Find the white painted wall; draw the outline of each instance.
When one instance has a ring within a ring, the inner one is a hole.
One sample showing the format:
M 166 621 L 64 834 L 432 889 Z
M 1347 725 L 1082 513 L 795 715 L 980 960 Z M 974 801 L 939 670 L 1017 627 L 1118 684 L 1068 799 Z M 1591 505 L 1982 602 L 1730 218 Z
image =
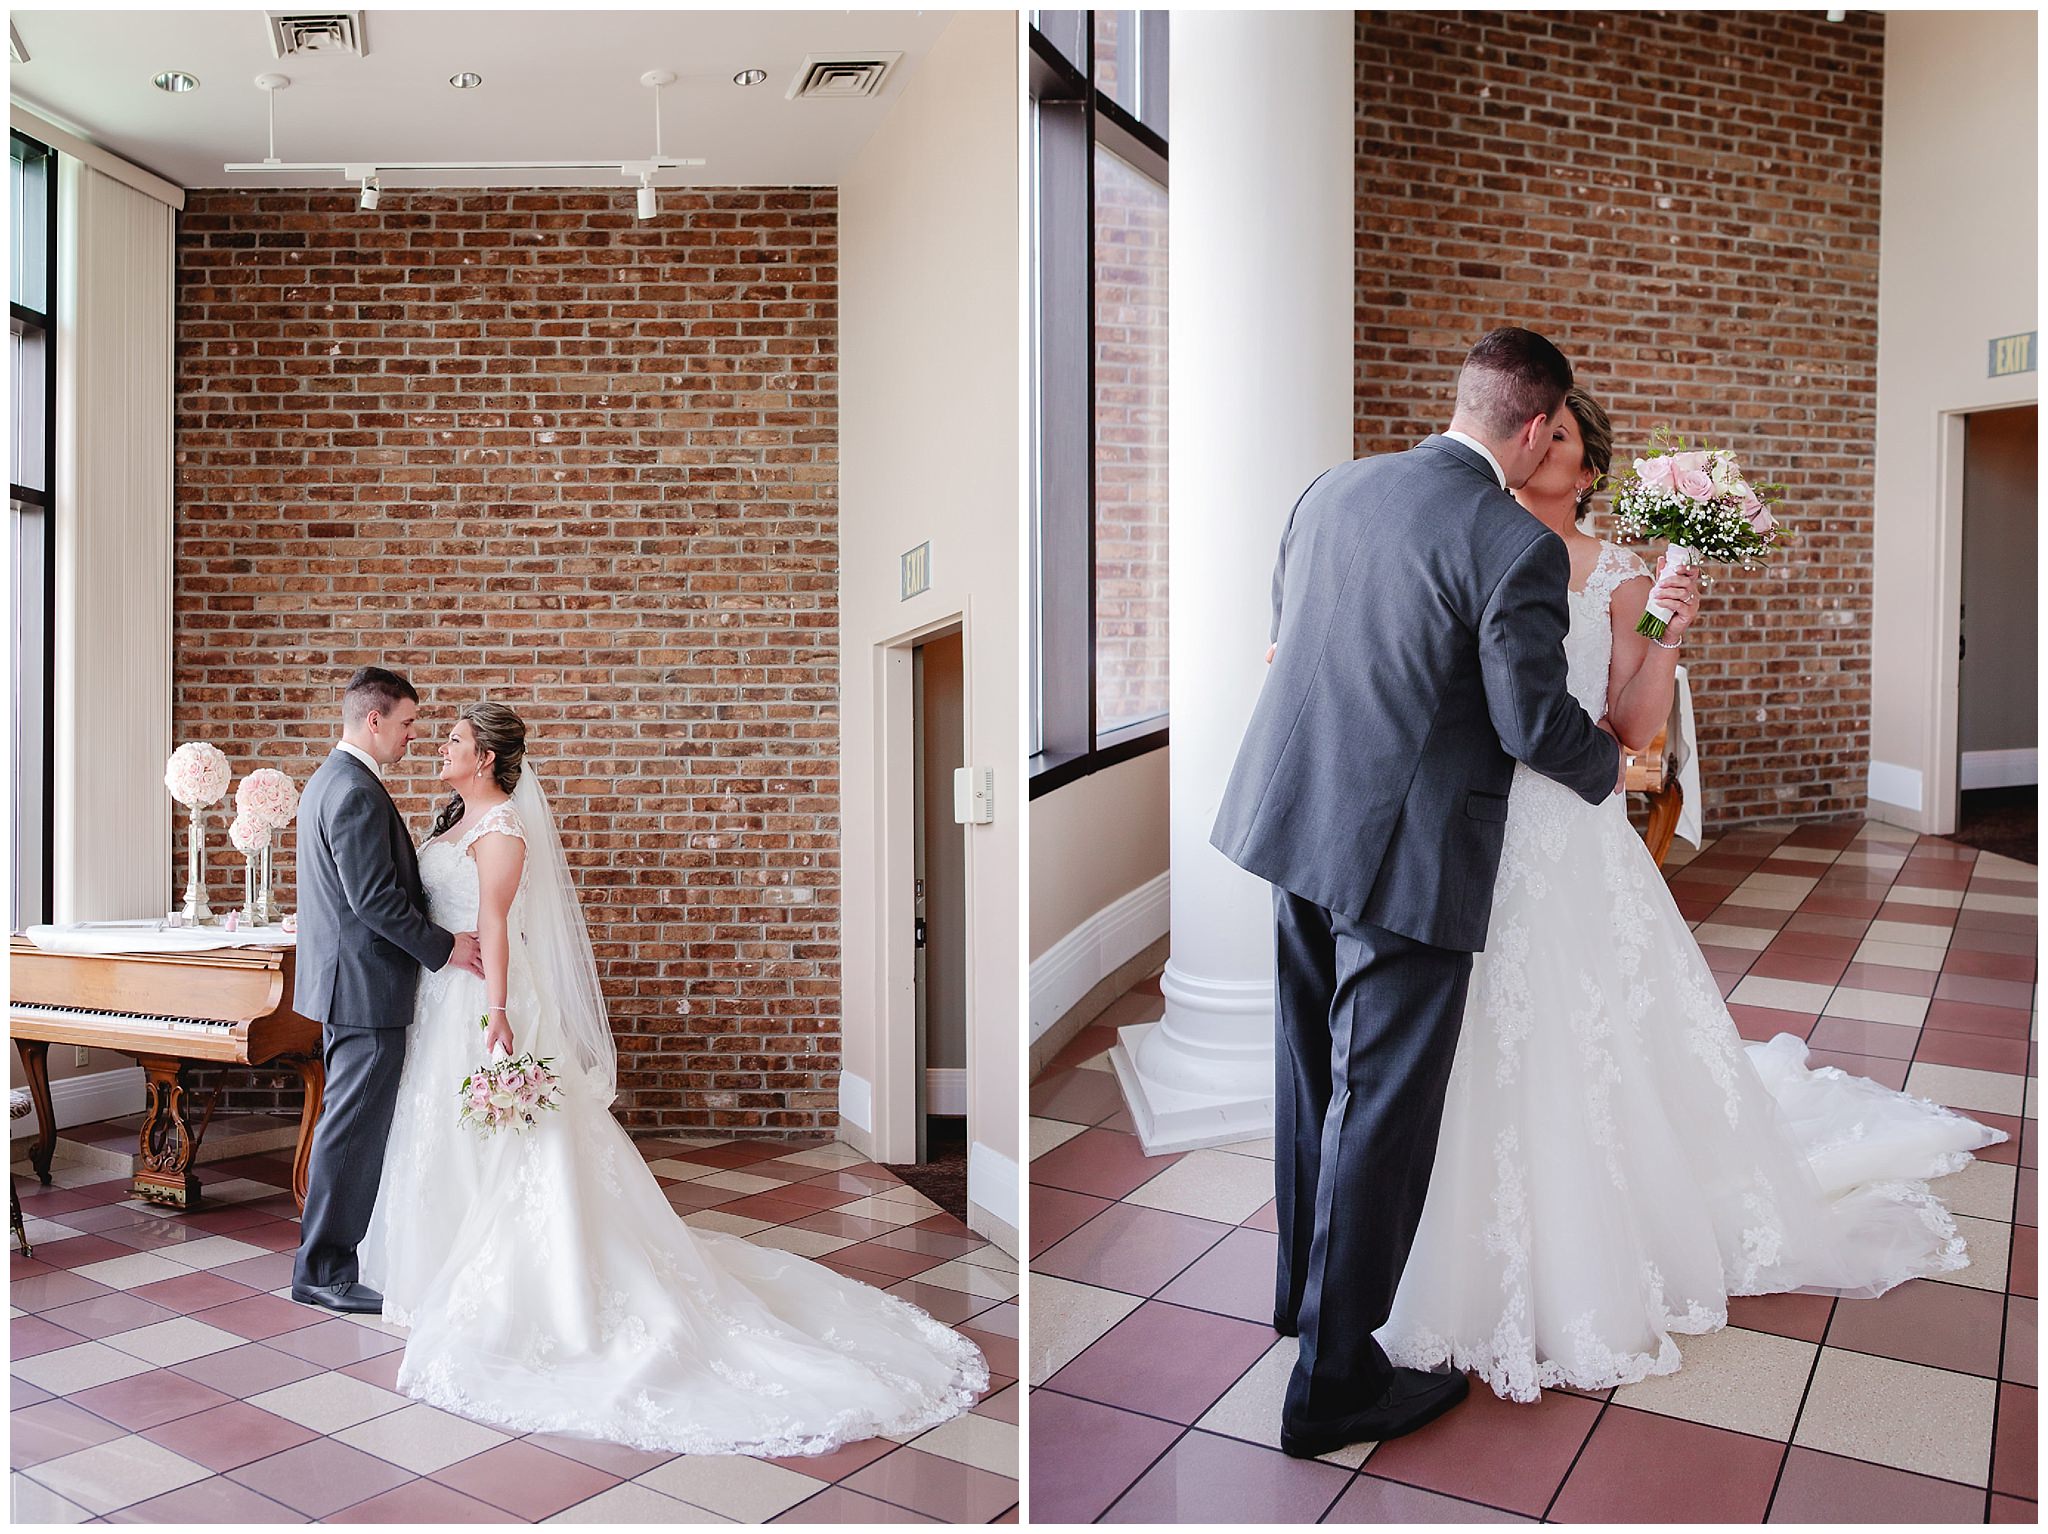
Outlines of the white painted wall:
M 966 833 L 971 1225 L 997 1236 L 1019 1229 L 1023 827 L 1021 623 L 1022 515 L 1019 409 L 1021 360 L 1020 23 L 1014 11 L 956 15 L 842 184 L 840 216 L 842 875 L 844 1138 L 886 1160 L 913 1155 L 908 1036 L 883 1025 L 892 1012 L 906 1018 L 911 935 L 908 886 L 894 888 L 882 866 L 887 833 L 908 812 L 909 794 L 883 777 L 889 696 L 908 682 L 883 649 L 960 620 L 965 628 L 964 731 L 970 763 L 996 769 L 996 820 Z M 930 540 L 931 589 L 899 602 L 898 556 Z
M 1034 960 L 1112 901 L 1165 873 L 1168 865 L 1168 795 L 1170 750 L 1161 748 L 1080 778 L 1032 802 L 1029 900 L 1030 922 L 1029 950 Z
M 1880 250 L 1870 797 L 1873 816 L 1922 831 L 1951 830 L 1955 787 L 1956 613 L 1961 581 L 1961 423 L 1953 413 L 2036 401 L 2039 375 L 1987 378 L 1988 339 L 2037 328 L 2037 20 L 2032 12 L 1895 12 L 1887 15 Z

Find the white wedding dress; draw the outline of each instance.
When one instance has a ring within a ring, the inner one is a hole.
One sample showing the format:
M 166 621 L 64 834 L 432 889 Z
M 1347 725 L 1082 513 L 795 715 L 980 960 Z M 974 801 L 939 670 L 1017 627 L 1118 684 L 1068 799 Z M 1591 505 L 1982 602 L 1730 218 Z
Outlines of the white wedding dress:
M 422 976 L 376 1210 L 360 1253 L 363 1282 L 385 1293 L 384 1317 L 411 1330 L 396 1382 L 403 1393 L 463 1416 L 517 1432 L 552 1432 L 684 1453 L 784 1456 L 826 1453 L 850 1440 L 915 1434 L 967 1410 L 988 1386 L 988 1368 L 974 1344 L 907 1303 L 797 1255 L 685 1225 L 608 1109 L 612 1083 L 604 1070 L 578 1068 L 579 1053 L 554 1000 L 566 987 L 531 950 L 534 869 L 556 879 L 532 848 L 540 830 L 560 855 L 530 772 L 511 802 L 490 811 L 459 839 L 430 839 L 419 855 L 432 918 L 446 930 L 474 930 L 481 900 L 473 843 L 494 832 L 529 842 L 528 864 L 513 904 L 507 1009 L 518 1049 L 556 1058 L 567 1100 L 530 1130 L 486 1135 L 458 1125 L 458 1084 L 483 1060 L 483 980 L 453 967 Z
M 1921 1180 L 1952 1173 L 2004 1135 L 1945 1109 L 1832 1068 L 1806 1069 L 1806 1046 L 1791 1034 L 1745 1047 L 1703 956 L 1617 794 L 1595 808 L 1546 777 L 1516 766 L 1486 950 L 1475 962 L 1425 1209 L 1388 1323 L 1375 1334 L 1394 1364 L 1474 1371 L 1502 1397 L 1531 1402 L 1545 1386 L 1600 1390 L 1680 1368 L 1676 1337 L 1725 1326 L 1728 1297 L 1810 1289 L 1869 1297 L 1912 1278 L 1966 1267 L 1964 1243 L 1947 1211 Z M 1648 569 L 1629 551 L 1605 544 L 1584 589 L 1570 595 L 1569 690 L 1594 718 L 1607 713 L 1613 590 Z

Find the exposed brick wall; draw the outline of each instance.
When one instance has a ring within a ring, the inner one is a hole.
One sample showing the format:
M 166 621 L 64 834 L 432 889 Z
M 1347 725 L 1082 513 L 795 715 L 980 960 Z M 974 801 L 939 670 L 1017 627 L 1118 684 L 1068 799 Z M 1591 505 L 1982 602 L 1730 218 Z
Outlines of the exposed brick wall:
M 216 742 L 242 771 L 273 764 L 303 783 L 337 736 L 339 682 L 369 661 L 404 670 L 422 691 L 424 732 L 394 783 L 401 810 L 423 836 L 435 794 L 433 750 L 459 703 L 485 694 L 521 709 L 576 871 L 621 1052 L 622 1114 L 634 1128 L 821 1129 L 835 1122 L 838 1045 L 836 194 L 825 189 L 663 192 L 660 219 L 640 225 L 620 192 L 388 192 L 377 214 L 334 192 L 194 192 L 179 234 L 175 731 Z M 241 864 L 216 816 L 209 852 L 215 901 L 239 900 Z
M 1164 714 L 1168 709 L 1167 202 L 1164 191 L 1105 150 L 1096 151 L 1094 238 L 1096 494 L 1095 594 L 1098 726 L 1104 730 Z
M 1357 451 L 1402 449 L 1449 419 L 1457 364 L 1473 340 L 1495 324 L 1523 323 L 1555 339 L 1614 417 L 1621 463 L 1662 423 L 1737 451 L 1752 474 L 1788 485 L 1788 520 L 1802 539 L 1765 574 L 1719 574 L 1689 646 L 1709 827 L 1760 818 L 1848 813 L 1864 808 L 1868 759 L 1874 433 L 1883 18 L 1867 11 L 1830 25 L 1819 14 L 1583 12 L 1553 14 L 1368 12 L 1357 16 Z

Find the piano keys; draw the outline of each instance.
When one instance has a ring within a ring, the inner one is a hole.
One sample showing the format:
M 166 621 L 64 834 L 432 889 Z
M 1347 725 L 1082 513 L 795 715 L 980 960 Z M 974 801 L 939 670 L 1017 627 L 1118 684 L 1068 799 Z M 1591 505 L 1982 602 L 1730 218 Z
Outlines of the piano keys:
M 192 1170 L 218 1095 L 218 1084 L 196 1105 L 184 1071 L 191 1064 L 292 1069 L 305 1086 L 292 1178 L 292 1193 L 303 1208 L 310 1148 L 324 1093 L 321 1026 L 291 1011 L 293 949 L 226 949 L 174 954 L 83 954 L 48 952 L 17 935 L 10 950 L 10 1030 L 28 1079 L 39 1120 L 39 1139 L 29 1153 L 32 1165 L 46 1186 L 56 1135 L 46 1059 L 50 1044 L 81 1045 L 129 1054 L 145 1069 L 146 1095 L 134 1189 L 137 1197 L 187 1210 L 199 1204 L 200 1185 Z

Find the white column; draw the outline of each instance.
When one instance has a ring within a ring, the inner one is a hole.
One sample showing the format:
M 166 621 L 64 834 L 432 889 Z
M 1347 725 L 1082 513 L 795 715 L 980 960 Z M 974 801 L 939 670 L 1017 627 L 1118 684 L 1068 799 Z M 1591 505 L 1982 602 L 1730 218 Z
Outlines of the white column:
M 1164 975 L 1164 1019 L 1123 1029 L 1112 1058 L 1146 1150 L 1157 1154 L 1270 1134 L 1273 1122 L 1273 943 L 1270 890 L 1209 847 L 1208 835 L 1265 671 L 1271 570 L 1288 510 L 1319 472 L 1350 457 L 1353 438 L 1354 97 L 1352 12 L 1180 12 L 1172 18 L 1170 226 L 1171 957 Z

